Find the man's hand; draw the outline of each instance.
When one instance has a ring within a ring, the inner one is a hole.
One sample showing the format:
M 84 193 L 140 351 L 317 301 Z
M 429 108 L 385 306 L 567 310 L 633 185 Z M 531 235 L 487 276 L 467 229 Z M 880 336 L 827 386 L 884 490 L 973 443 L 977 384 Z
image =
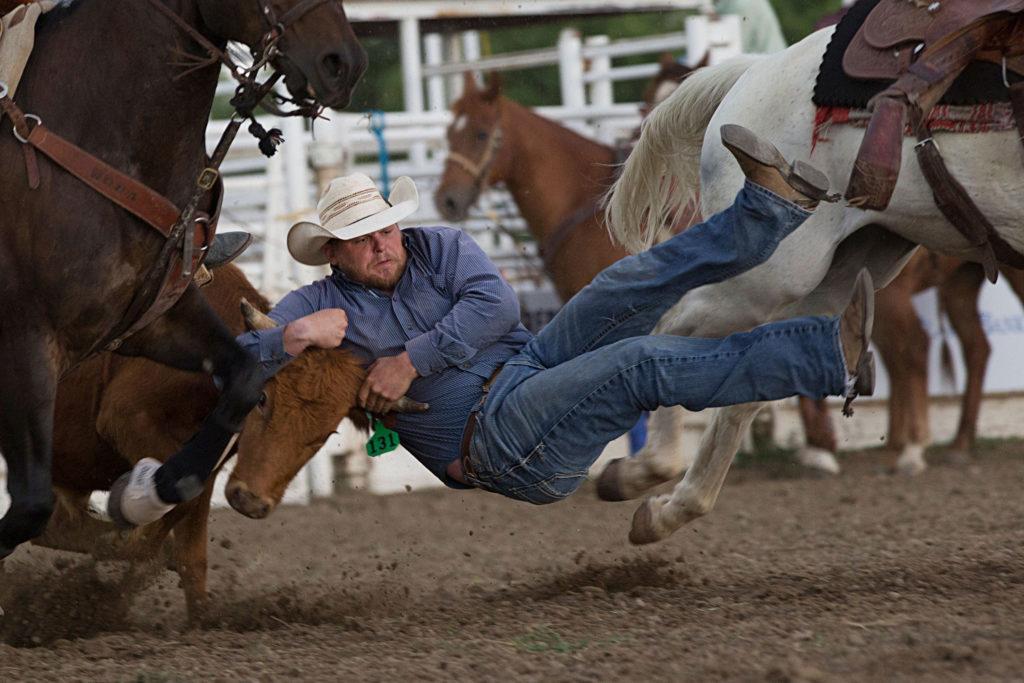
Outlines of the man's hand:
M 418 374 L 409 357 L 408 353 L 404 351 L 396 356 L 379 358 L 369 367 L 367 376 L 359 392 L 359 404 L 372 413 L 382 415 L 392 410 L 395 402 L 405 394 Z
M 318 311 L 293 321 L 286 326 L 283 337 L 285 351 L 292 356 L 297 356 L 308 347 L 327 348 L 335 348 L 340 345 L 345 336 L 348 323 L 347 315 L 343 309 L 332 308 Z

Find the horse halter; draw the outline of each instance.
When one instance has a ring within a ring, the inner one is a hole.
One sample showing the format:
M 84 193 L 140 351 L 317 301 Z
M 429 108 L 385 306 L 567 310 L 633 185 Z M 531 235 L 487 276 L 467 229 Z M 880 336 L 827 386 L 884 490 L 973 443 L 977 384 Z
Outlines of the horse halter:
M 255 0 L 260 12 L 270 29 L 260 39 L 260 55 L 254 54 L 261 66 L 277 54 L 276 44 L 284 34 L 287 28 L 307 14 L 330 0 L 303 0 L 286 11 L 282 16 L 278 17 L 271 6 L 271 0 Z
M 486 185 L 486 177 L 502 143 L 503 133 L 500 123 L 497 123 L 488 137 L 487 145 L 480 159 L 475 162 L 457 152 L 449 151 L 446 161 L 452 162 L 467 172 L 472 178 L 474 185 L 482 190 Z

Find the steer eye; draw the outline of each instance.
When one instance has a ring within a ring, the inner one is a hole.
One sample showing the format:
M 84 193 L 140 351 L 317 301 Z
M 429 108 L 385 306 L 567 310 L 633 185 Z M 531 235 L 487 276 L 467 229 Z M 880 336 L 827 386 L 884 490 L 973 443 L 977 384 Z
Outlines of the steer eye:
M 265 407 L 268 399 L 266 392 L 261 392 L 261 394 L 257 405 L 261 408 Z
M 480 141 L 486 141 L 489 137 L 489 133 L 486 131 L 479 131 L 477 134 L 477 139 Z

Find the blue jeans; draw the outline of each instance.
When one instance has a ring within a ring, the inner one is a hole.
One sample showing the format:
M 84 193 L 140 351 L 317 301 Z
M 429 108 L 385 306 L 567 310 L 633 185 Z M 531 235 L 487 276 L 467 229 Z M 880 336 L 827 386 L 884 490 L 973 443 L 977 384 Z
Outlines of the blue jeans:
M 844 392 L 846 373 L 835 317 L 808 317 L 773 323 L 720 339 L 649 334 L 664 313 L 691 289 L 728 279 L 766 261 L 783 239 L 806 220 L 810 213 L 749 182 L 730 208 L 643 253 L 624 258 L 601 273 L 561 309 L 557 316 L 502 369 L 474 418 L 477 422 L 470 447 L 468 480 L 479 487 L 539 505 L 559 500 L 575 492 L 606 445 L 633 427 L 641 413 L 662 406 L 682 406 L 691 411 L 757 401 L 775 400 L 799 394 L 817 398 Z

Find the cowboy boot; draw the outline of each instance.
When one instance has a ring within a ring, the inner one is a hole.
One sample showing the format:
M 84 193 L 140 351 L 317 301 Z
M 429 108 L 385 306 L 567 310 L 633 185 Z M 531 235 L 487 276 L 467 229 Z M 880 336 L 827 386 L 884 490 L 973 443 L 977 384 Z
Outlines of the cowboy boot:
M 216 234 L 207 254 L 204 263 L 209 268 L 216 268 L 232 261 L 240 255 L 253 241 L 253 237 L 250 233 L 242 231 L 230 231 Z
M 828 194 L 829 180 L 823 173 L 806 162 L 797 161 L 790 165 L 774 145 L 760 138 L 750 130 L 736 124 L 726 124 L 721 127 L 721 137 L 723 144 L 735 157 L 746 177 L 752 182 L 805 209 L 812 210 L 822 201 L 831 202 L 837 201 L 838 197 Z

